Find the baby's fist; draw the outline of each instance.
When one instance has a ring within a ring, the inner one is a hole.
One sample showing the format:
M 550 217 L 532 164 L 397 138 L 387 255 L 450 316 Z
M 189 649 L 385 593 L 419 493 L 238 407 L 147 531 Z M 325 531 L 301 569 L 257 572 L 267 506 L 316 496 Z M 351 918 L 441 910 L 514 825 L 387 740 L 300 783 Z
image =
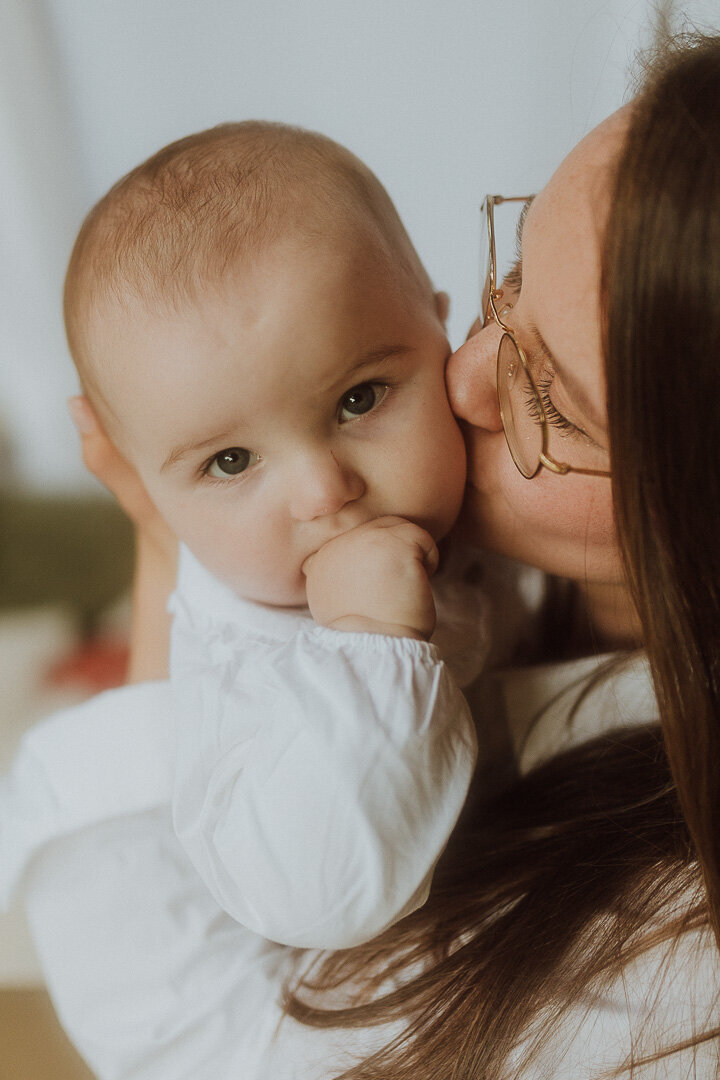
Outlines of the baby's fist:
M 303 570 L 306 576 L 308 605 L 315 620 L 321 625 L 336 629 L 429 639 L 435 627 L 435 609 L 429 578 L 437 568 L 438 552 L 432 537 L 422 528 L 402 518 L 388 516 L 376 519 L 346 532 L 325 544 L 304 563 Z

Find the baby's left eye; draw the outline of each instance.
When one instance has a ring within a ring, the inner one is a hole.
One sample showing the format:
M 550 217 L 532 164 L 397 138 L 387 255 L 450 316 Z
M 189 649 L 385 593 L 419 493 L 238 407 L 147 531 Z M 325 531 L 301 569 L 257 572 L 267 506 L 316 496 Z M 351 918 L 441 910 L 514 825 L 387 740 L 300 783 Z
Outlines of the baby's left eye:
M 259 455 L 252 451 L 238 447 L 230 447 L 215 455 L 204 469 L 205 475 L 214 479 L 226 479 L 243 474 L 260 460 Z
M 387 392 L 388 387 L 378 383 L 363 383 L 351 388 L 342 398 L 340 403 L 339 416 L 342 423 L 367 413 L 379 405 Z

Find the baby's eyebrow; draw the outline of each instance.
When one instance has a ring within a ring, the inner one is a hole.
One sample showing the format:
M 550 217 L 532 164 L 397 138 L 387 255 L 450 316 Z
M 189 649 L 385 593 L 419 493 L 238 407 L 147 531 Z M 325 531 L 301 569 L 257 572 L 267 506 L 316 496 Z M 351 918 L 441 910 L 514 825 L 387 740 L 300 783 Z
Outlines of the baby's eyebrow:
M 396 357 L 408 354 L 414 351 L 410 346 L 399 344 L 379 346 L 368 350 L 355 359 L 343 373 L 343 378 L 350 377 L 363 368 L 382 363 Z
M 209 437 L 200 441 L 181 444 L 173 449 L 167 457 L 161 467 L 161 472 L 174 466 L 191 454 L 207 447 L 221 443 L 225 440 L 231 438 L 232 432 L 223 431 Z

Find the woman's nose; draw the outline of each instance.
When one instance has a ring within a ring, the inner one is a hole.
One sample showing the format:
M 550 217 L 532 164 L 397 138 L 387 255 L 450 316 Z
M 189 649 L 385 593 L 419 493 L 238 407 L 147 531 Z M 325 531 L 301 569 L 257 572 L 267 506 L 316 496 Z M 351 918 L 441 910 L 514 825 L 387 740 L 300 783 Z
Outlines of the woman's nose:
M 291 482 L 290 509 L 291 516 L 298 521 L 307 521 L 337 513 L 348 503 L 359 499 L 366 490 L 362 477 L 351 467 L 340 462 L 331 450 L 309 455 L 301 462 L 299 471 L 294 472 Z
M 451 407 L 457 417 L 476 427 L 494 431 L 502 428 L 498 402 L 496 376 L 498 344 L 501 333 L 499 326 L 489 325 L 471 336 L 449 359 L 446 372 L 447 391 Z

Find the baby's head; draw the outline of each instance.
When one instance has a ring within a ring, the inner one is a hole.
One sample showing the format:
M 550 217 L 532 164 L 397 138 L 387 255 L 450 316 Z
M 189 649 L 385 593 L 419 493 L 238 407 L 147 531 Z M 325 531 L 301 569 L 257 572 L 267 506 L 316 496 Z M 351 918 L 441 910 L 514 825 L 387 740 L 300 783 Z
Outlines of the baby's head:
M 443 372 L 449 349 L 444 330 L 444 301 L 433 288 L 385 190 L 361 161 L 327 138 L 281 125 L 251 122 L 223 126 L 173 143 L 118 182 L 90 213 L 77 239 L 66 278 L 65 314 L 69 343 L 84 389 L 109 437 L 136 470 L 162 516 L 207 568 L 242 596 L 271 604 L 304 604 L 303 562 L 324 543 L 357 524 L 388 514 L 409 518 L 440 539 L 458 514 L 465 481 L 464 444 L 447 402 Z

